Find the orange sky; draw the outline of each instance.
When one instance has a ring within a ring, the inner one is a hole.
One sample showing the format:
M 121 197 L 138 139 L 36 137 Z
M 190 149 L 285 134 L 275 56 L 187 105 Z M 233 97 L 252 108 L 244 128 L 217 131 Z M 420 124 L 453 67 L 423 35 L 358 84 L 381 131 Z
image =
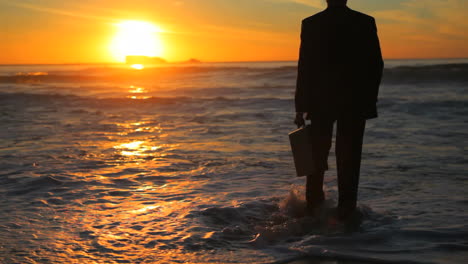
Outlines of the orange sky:
M 116 24 L 126 20 L 141 20 L 156 24 L 164 31 L 157 34 L 163 49 L 161 56 L 170 61 L 180 61 L 195 58 L 205 61 L 249 61 L 272 60 L 297 60 L 300 24 L 300 20 L 325 8 L 325 0 L 122 0 L 88 0 L 74 1 L 52 0 L 28 0 L 20 1 L 0 0 L 0 25 L 2 37 L 0 45 L 0 64 L 19 63 L 75 63 L 116 62 L 116 57 L 111 50 L 111 43 L 118 31 Z M 367 13 L 375 17 L 378 24 L 384 58 L 468 58 L 468 21 L 465 16 L 468 12 L 466 0 L 349 0 L 349 7 Z

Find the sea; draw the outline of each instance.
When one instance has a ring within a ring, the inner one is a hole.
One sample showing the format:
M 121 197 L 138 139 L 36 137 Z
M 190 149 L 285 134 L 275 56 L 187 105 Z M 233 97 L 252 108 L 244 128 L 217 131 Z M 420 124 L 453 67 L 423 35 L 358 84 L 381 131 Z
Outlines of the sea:
M 296 176 L 288 135 L 293 129 L 296 62 L 251 62 L 172 64 L 157 65 L 138 70 L 123 64 L 40 65 L 0 65 L 0 263 L 253 263 L 340 264 L 363 263 L 432 263 L 445 264 L 466 263 L 468 256 L 468 59 L 435 60 L 387 60 L 378 102 L 379 118 L 368 121 L 365 135 L 358 204 L 359 216 L 343 222 L 336 219 L 335 211 L 337 196 L 335 155 L 332 148 L 325 180 L 326 202 L 317 215 L 306 214 L 304 198 L 304 178 Z

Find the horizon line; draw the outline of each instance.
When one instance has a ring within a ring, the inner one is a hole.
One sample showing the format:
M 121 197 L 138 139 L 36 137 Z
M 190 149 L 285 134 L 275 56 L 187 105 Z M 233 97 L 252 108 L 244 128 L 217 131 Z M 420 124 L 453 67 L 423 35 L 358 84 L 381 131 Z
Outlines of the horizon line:
M 126 65 L 126 62 L 80 62 L 70 63 L 64 62 L 66 63 L 0 63 L 0 66 L 23 66 L 27 65 L 31 66 L 50 65 L 58 65 L 56 66 L 63 65 Z M 297 58 L 296 60 L 257 60 L 259 61 L 251 60 L 244 60 L 246 61 L 241 60 L 237 61 L 200 61 L 201 64 L 206 63 L 263 63 L 286 62 L 297 62 Z M 459 60 L 468 59 L 468 57 L 435 57 L 433 58 L 390 58 L 384 59 L 384 61 L 389 60 L 448 60 L 452 59 L 455 60 Z M 190 62 L 184 61 L 169 61 L 166 63 L 162 63 L 159 65 L 172 64 L 190 64 Z

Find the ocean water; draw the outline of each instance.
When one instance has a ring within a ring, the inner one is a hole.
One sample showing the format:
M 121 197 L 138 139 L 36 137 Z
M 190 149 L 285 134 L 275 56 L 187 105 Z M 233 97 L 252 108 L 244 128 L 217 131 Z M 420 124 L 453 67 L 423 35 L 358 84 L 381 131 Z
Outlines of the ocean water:
M 345 223 L 337 222 L 333 213 L 337 198 L 335 158 L 333 149 L 329 159 L 330 169 L 326 175 L 326 205 L 317 217 L 304 216 L 303 178 L 296 178 L 287 135 L 293 129 L 293 99 L 296 71 L 295 62 L 249 63 L 206 63 L 190 65 L 168 65 L 137 70 L 121 65 L 0 65 L 0 263 L 356 263 L 464 263 L 468 257 L 468 159 L 468 60 L 387 61 L 379 102 L 380 118 L 368 121 L 365 138 L 358 208 L 363 216 Z

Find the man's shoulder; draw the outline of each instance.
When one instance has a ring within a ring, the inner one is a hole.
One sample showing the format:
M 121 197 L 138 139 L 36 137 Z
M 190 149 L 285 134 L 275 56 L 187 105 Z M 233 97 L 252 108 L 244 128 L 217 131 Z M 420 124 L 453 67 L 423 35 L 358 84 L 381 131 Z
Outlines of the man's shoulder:
M 353 19 L 370 22 L 374 22 L 376 20 L 371 16 L 349 8 L 347 8 L 347 12 Z M 327 13 L 327 9 L 310 16 L 303 19 L 302 22 L 304 24 L 312 24 L 323 19 L 326 19 Z
M 302 22 L 304 24 L 312 23 L 317 20 L 321 19 L 321 17 L 323 17 L 325 11 L 326 10 L 322 11 L 310 16 L 303 19 Z
M 371 16 L 361 12 L 351 9 L 349 9 L 349 12 L 355 17 L 362 20 L 366 20 L 370 22 L 374 22 L 375 21 L 374 17 Z

